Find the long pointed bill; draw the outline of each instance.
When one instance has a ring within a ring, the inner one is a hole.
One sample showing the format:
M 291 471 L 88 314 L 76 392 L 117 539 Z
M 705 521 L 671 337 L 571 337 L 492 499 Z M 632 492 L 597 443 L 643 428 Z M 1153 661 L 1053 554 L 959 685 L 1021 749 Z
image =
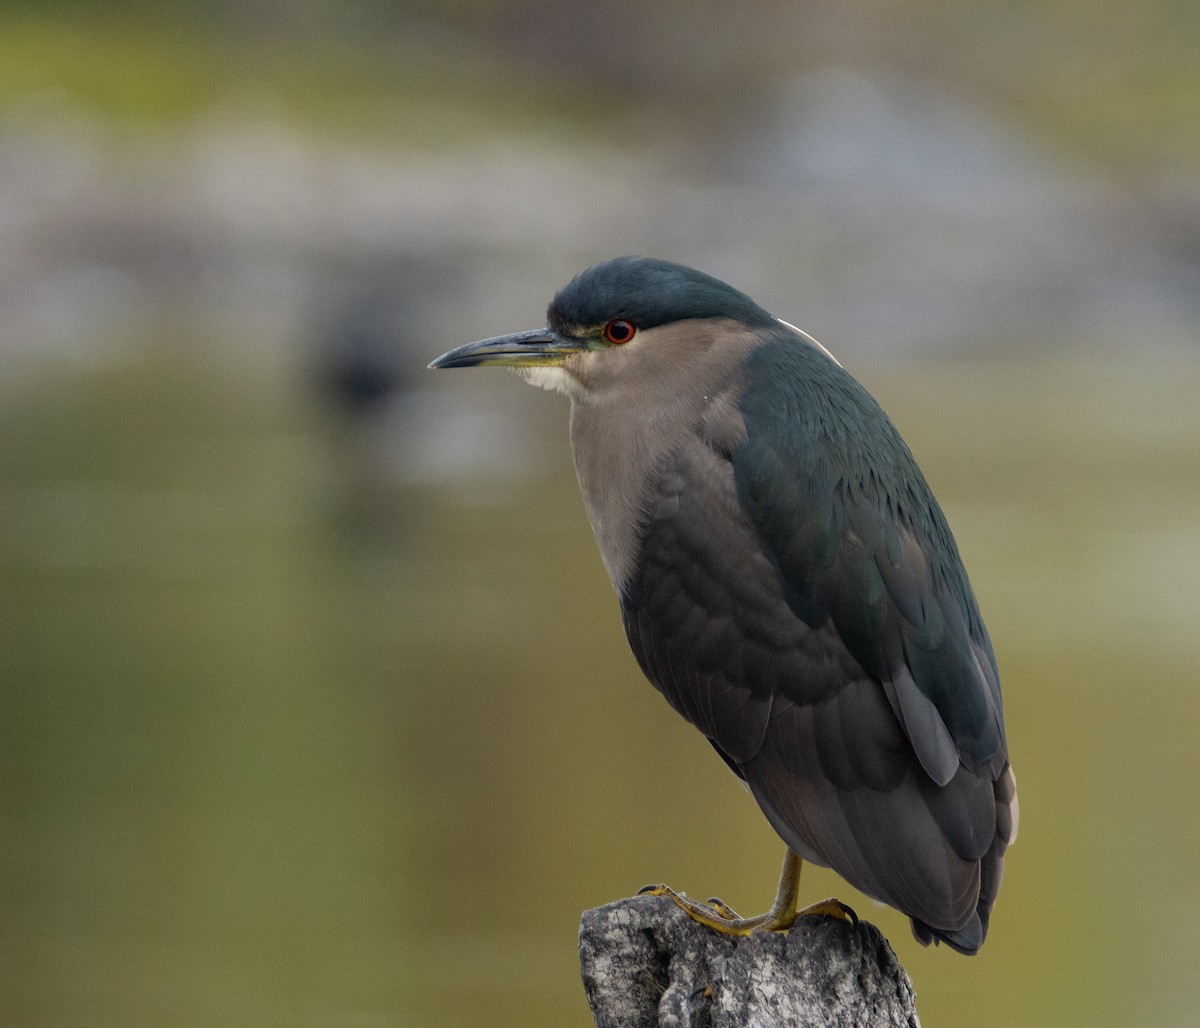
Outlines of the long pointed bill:
M 483 340 L 454 349 L 436 358 L 428 367 L 436 369 L 495 365 L 518 368 L 560 365 L 569 356 L 587 348 L 584 342 L 563 338 L 546 327 Z

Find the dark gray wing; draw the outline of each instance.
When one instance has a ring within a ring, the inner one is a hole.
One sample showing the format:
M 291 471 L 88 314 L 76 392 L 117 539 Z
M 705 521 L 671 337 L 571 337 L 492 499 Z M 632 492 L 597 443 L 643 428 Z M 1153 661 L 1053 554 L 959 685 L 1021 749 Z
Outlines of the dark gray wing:
M 1008 779 L 998 680 L 992 651 L 944 519 L 904 444 L 871 398 L 834 363 L 787 338 L 756 352 L 739 406 L 743 424 L 709 432 L 704 426 L 662 466 L 647 501 L 637 572 L 621 592 L 626 631 L 644 672 L 681 714 L 703 731 L 747 782 L 774 827 L 802 857 L 833 867 L 860 889 L 909 913 L 916 928 L 970 952 L 981 944 L 1008 833 L 999 831 Z

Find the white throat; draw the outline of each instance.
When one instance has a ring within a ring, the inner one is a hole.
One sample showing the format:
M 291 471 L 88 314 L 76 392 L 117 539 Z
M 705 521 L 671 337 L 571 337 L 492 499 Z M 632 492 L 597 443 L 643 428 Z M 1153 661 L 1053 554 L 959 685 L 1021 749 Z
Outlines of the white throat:
M 557 391 L 573 398 L 583 390 L 581 384 L 576 378 L 561 367 L 555 366 L 532 366 L 530 367 L 519 367 L 513 369 L 523 380 L 532 385 L 551 391 Z

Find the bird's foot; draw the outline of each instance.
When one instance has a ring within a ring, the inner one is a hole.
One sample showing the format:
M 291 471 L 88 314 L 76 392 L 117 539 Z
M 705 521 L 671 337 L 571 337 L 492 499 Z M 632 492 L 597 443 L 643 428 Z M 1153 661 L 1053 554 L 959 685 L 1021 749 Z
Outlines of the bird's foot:
M 639 891 L 639 895 L 667 896 L 692 919 L 722 934 L 739 937 L 747 936 L 753 931 L 781 931 L 790 928 L 798 915 L 795 910 L 783 911 L 773 909 L 762 915 L 746 918 L 738 917 L 735 912 L 720 900 L 714 899 L 705 904 L 697 902 L 663 884 L 646 886 Z
M 668 896 L 685 910 L 692 909 L 702 909 L 717 914 L 721 918 L 729 922 L 745 920 L 730 907 L 717 897 L 710 897 L 705 904 L 698 904 L 688 898 L 685 894 L 679 893 L 664 884 L 654 884 L 645 886 L 638 891 L 638 895 L 663 895 Z
M 797 916 L 825 916 L 850 921 L 852 925 L 857 926 L 859 922 L 858 916 L 853 909 L 835 898 L 829 898 L 807 906 L 799 911 Z
M 828 916 L 846 920 L 857 926 L 859 918 L 852 909 L 839 901 L 831 898 L 797 911 L 797 897 L 802 860 L 789 848 L 785 854 L 775 901 L 768 912 L 756 917 L 742 918 L 719 899 L 710 899 L 708 904 L 700 904 L 662 884 L 646 886 L 639 891 L 639 895 L 667 896 L 694 920 L 722 934 L 733 936 L 746 936 L 755 931 L 780 931 L 789 929 L 800 915 Z

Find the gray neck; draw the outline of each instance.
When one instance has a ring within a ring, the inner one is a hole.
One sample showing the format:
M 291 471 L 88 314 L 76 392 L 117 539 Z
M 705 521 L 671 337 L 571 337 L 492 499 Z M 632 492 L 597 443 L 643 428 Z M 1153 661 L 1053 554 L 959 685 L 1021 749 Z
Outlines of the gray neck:
M 666 473 L 671 456 L 686 446 L 716 447 L 731 452 L 744 439 L 745 429 L 736 405 L 743 381 L 737 369 L 760 341 L 758 333 L 737 323 L 723 320 L 692 320 L 650 330 L 627 348 L 589 354 L 572 369 L 579 386 L 571 390 L 571 442 L 581 491 L 608 574 L 619 593 L 628 581 L 637 560 L 638 529 L 650 510 L 659 476 Z

